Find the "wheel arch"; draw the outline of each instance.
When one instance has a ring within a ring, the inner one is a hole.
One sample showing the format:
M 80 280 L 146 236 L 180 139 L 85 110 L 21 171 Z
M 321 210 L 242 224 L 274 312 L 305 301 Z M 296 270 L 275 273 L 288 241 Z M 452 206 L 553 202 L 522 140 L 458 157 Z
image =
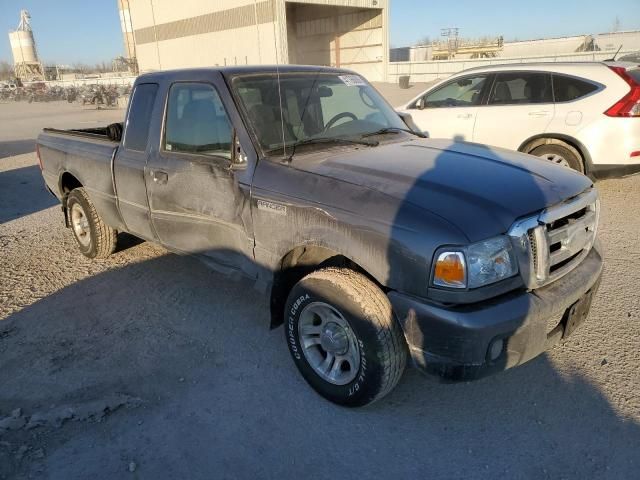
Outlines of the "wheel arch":
M 586 175 L 590 174 L 592 164 L 592 160 L 588 150 L 582 143 L 574 137 L 565 134 L 553 133 L 545 133 L 530 137 L 522 143 L 518 149 L 519 152 L 525 153 L 529 153 L 539 146 L 551 144 L 562 145 L 567 146 L 577 151 L 581 156 Z
M 346 268 L 362 273 L 382 289 L 386 290 L 380 281 L 359 264 L 347 256 L 331 248 L 314 244 L 305 244 L 294 247 L 284 255 L 279 263 L 279 268 L 274 272 L 270 295 L 271 329 L 276 328 L 284 322 L 284 310 L 289 293 L 295 284 L 305 276 L 313 271 L 330 266 Z
M 83 184 L 78 179 L 75 175 L 68 171 L 64 171 L 60 176 L 59 183 L 59 191 L 61 195 L 61 199 L 62 207 L 63 212 L 65 221 L 65 225 L 68 229 L 70 226 L 68 215 L 67 202 L 67 197 L 71 191 L 77 188 L 82 188 Z

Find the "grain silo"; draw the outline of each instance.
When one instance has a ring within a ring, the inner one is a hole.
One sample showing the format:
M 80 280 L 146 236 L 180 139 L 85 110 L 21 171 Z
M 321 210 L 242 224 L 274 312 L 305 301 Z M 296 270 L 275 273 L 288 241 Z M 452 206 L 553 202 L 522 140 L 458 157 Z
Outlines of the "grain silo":
M 133 29 L 129 4 L 129 0 L 118 0 L 118 8 L 125 49 L 125 60 L 128 68 L 132 73 L 137 74 L 138 72 L 136 53 L 136 48 Z
M 18 27 L 15 31 L 9 32 L 9 36 L 14 62 L 16 77 L 24 81 L 40 80 L 44 79 L 43 69 L 41 64 L 38 59 L 35 42 L 30 23 L 30 14 L 25 10 L 21 10 L 20 17 L 20 21 Z

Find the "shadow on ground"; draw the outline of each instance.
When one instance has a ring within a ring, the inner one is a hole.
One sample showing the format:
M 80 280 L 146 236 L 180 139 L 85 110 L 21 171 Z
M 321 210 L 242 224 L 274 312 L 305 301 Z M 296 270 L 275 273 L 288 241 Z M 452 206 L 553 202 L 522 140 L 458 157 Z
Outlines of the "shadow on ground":
M 37 165 L 23 167 L 10 170 L 0 171 L 0 224 L 40 211 L 55 205 L 58 203 L 54 196 L 47 191 L 40 169 Z
M 115 393 L 143 399 L 143 407 L 115 412 L 99 424 L 69 422 L 60 428 L 11 431 L 1 438 L 8 446 L 0 447 L 0 475 L 44 473 L 52 478 L 117 478 L 132 460 L 145 478 L 210 477 L 212 473 L 234 478 L 277 477 L 334 478 L 386 478 L 397 476 L 440 478 L 633 478 L 637 470 L 640 427 L 619 417 L 598 389 L 579 376 L 560 377 L 545 356 L 514 370 L 471 384 L 440 385 L 409 370 L 394 393 L 367 409 L 351 410 L 337 407 L 321 399 L 305 384 L 289 358 L 282 329 L 270 331 L 266 303 L 247 281 L 231 282 L 192 259 L 170 254 L 103 273 L 69 286 L 0 322 L 0 413 L 6 415 L 19 406 L 26 416 L 49 410 L 53 405 L 82 405 Z M 21 461 L 16 460 L 15 450 L 22 444 L 32 447 Z M 32 454 L 43 446 L 44 459 Z
M 8 157 L 22 154 L 26 153 L 35 152 L 36 139 L 25 139 L 27 140 L 22 140 L 4 141 L 0 142 L 0 159 Z

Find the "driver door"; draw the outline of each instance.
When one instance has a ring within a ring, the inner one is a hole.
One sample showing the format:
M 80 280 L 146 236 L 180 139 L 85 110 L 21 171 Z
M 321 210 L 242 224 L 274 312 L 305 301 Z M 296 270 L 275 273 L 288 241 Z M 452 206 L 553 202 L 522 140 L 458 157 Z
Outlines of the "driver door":
M 428 92 L 407 108 L 414 122 L 420 130 L 428 134 L 430 138 L 442 138 L 453 139 L 457 141 L 472 141 L 477 113 L 489 84 L 489 74 L 479 74 L 457 78 L 443 85 L 435 90 Z
M 226 271 L 230 269 L 240 270 L 249 275 L 254 275 L 253 244 L 249 206 L 250 187 L 246 182 L 245 171 L 237 171 L 231 168 L 233 138 L 231 121 L 215 85 L 208 82 L 178 82 L 172 84 L 169 89 L 165 115 L 164 130 L 159 150 L 150 159 L 147 170 L 146 183 L 153 226 L 161 243 L 172 250 L 199 255 L 213 266 Z

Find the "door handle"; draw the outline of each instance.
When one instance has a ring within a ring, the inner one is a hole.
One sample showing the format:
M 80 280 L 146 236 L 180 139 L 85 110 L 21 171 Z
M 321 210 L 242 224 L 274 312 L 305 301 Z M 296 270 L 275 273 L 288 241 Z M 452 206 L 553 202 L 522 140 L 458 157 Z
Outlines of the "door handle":
M 464 119 L 468 119 L 472 117 L 472 114 L 470 113 L 466 113 L 468 114 L 459 114 L 458 113 L 457 118 Z
M 530 116 L 542 117 L 547 116 L 551 113 L 548 111 L 533 111 L 528 114 Z
M 150 172 L 154 182 L 160 184 L 166 184 L 168 180 L 168 175 L 166 172 L 162 171 L 152 171 Z

